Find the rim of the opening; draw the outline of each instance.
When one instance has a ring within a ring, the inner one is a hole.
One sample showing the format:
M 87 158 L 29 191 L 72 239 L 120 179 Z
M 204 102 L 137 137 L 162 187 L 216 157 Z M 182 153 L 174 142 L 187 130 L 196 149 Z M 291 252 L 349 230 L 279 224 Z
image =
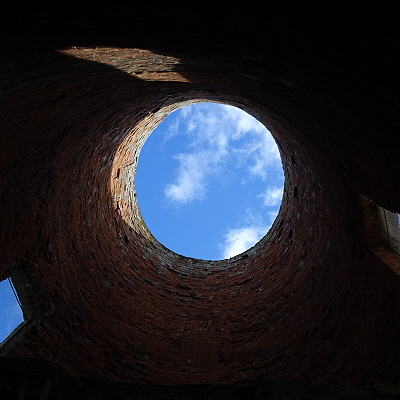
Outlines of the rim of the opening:
M 241 253 L 229 258 L 214 260 L 196 258 L 180 254 L 170 249 L 157 239 L 148 227 L 143 217 L 137 200 L 135 182 L 137 167 L 141 150 L 146 140 L 159 124 L 173 112 L 186 106 L 198 103 L 213 103 L 229 105 L 241 109 L 266 126 L 279 148 L 279 143 L 271 128 L 252 113 L 250 107 L 236 100 L 224 100 L 206 97 L 194 97 L 187 99 L 171 99 L 160 107 L 156 107 L 137 123 L 123 138 L 115 155 L 111 175 L 111 189 L 113 197 L 113 207 L 130 227 L 132 231 L 137 233 L 153 247 L 162 249 L 164 253 L 173 257 L 212 264 L 245 258 L 258 252 L 259 247 L 266 244 L 281 221 L 287 192 L 286 187 L 287 183 L 284 159 L 280 153 L 284 174 L 283 194 L 278 213 L 266 234 L 252 246 Z

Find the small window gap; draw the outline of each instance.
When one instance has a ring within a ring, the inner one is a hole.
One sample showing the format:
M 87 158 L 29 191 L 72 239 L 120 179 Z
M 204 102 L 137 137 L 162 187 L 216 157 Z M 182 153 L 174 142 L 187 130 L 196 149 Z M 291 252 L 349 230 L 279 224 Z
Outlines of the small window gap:
M 0 282 L 0 303 L 3 307 L 0 314 L 0 347 L 3 349 L 8 346 L 12 346 L 22 338 L 28 328 L 29 329 L 45 315 L 51 314 L 51 308 L 44 309 L 42 304 L 38 302 L 37 288 L 31 282 L 30 278 L 25 271 L 25 266 L 21 266 L 14 269 L 10 277 Z
M 27 319 L 25 314 L 20 300 L 11 278 L 7 278 L 7 279 L 9 283 L 16 301 L 20 308 L 24 319 L 25 320 Z
M 2 342 L 10 336 L 18 326 L 19 326 L 27 319 L 23 312 L 21 303 L 10 277 L 0 282 L 0 291 L 1 307 L 2 305 L 0 316 L 0 343 Z
M 389 211 L 383 208 L 379 207 L 379 209 L 383 226 L 384 233 L 388 246 L 400 256 L 400 231 L 399 218 L 399 214 Z
M 364 196 L 361 196 L 361 201 L 364 217 L 364 226 L 367 244 L 369 249 L 389 267 L 397 274 L 400 276 L 400 231 L 399 214 L 390 211 L 381 207 L 371 200 Z

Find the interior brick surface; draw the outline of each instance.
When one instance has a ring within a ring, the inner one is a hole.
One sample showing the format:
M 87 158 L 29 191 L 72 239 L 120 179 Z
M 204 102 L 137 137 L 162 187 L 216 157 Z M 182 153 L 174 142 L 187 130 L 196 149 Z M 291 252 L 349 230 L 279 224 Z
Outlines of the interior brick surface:
M 75 14 L 66 10 L 66 23 L 56 11 L 26 15 L 19 25 L 7 24 L 10 39 L 1 54 L 0 195 L 1 252 L 0 279 L 8 277 L 17 268 L 22 269 L 35 289 L 42 315 L 11 344 L 2 346 L 1 355 L 16 358 L 36 358 L 58 363 L 63 374 L 119 382 L 134 382 L 166 385 L 199 384 L 242 384 L 257 379 L 342 384 L 400 383 L 400 278 L 367 247 L 360 193 L 393 212 L 400 212 L 399 137 L 397 74 L 397 37 L 350 18 L 341 20 L 305 22 L 303 12 L 296 7 L 281 11 L 275 3 L 266 19 L 254 13 L 239 20 L 221 10 L 183 18 L 183 10 L 160 8 L 154 12 L 142 5 L 134 12 L 127 6 L 103 12 L 83 9 Z M 135 165 L 140 148 L 154 127 L 174 108 L 200 100 L 224 102 L 244 109 L 266 125 L 278 143 L 284 166 L 286 183 L 281 210 L 269 234 L 247 252 L 227 260 L 211 261 L 182 257 L 165 248 L 148 232 L 137 208 L 134 186 Z

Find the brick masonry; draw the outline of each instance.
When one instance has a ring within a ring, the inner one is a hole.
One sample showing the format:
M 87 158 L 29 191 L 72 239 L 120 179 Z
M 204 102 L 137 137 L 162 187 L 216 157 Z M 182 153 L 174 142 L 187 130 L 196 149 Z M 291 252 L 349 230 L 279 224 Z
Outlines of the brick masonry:
M 42 316 L 1 349 L 3 357 L 43 359 L 58 364 L 65 375 L 109 381 L 166 385 L 198 384 L 243 385 L 258 379 L 356 385 L 400 382 L 400 279 L 369 249 L 365 232 L 360 193 L 393 212 L 400 212 L 400 175 L 392 173 L 398 169 L 400 149 L 396 126 L 393 49 L 383 34 L 373 41 L 367 33 L 353 42 L 335 31 L 321 37 L 300 24 L 284 24 L 265 33 L 266 44 L 245 19 L 241 26 L 232 26 L 231 46 L 216 25 L 212 41 L 206 34 L 201 41 L 193 35 L 170 41 L 178 32 L 171 30 L 166 38 L 132 26 L 137 35 L 125 36 L 117 28 L 110 38 L 92 37 L 85 30 L 53 35 L 39 30 L 28 48 L 14 37 L 1 58 L 1 158 L 0 196 L 1 252 L 0 278 L 5 278 L 21 268 L 35 291 Z M 134 194 L 135 163 L 146 136 L 176 106 L 202 100 L 223 102 L 245 109 L 271 129 L 280 149 L 285 171 L 286 183 L 282 208 L 269 234 L 243 255 L 213 262 L 182 257 L 166 249 L 151 235 L 141 219 Z M 376 51 L 385 53 L 379 71 L 363 50 Z

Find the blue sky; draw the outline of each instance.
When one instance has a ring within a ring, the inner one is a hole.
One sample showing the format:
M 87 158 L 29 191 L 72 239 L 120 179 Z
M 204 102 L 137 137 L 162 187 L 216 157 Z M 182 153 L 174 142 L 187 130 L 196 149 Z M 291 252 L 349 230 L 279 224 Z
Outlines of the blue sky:
M 267 233 L 278 212 L 281 203 L 284 180 L 282 165 L 277 145 L 268 130 L 262 124 L 245 112 L 235 107 L 213 103 L 198 103 L 180 109 L 172 113 L 157 127 L 146 141 L 140 154 L 135 184 L 138 202 L 145 222 L 155 237 L 168 248 L 180 254 L 197 258 L 215 260 L 232 257 L 251 247 Z
M 23 320 L 22 312 L 15 298 L 8 280 L 7 279 L 0 282 L 0 302 L 1 306 L 0 325 L 0 342 L 2 342 L 14 328 L 18 326 Z

